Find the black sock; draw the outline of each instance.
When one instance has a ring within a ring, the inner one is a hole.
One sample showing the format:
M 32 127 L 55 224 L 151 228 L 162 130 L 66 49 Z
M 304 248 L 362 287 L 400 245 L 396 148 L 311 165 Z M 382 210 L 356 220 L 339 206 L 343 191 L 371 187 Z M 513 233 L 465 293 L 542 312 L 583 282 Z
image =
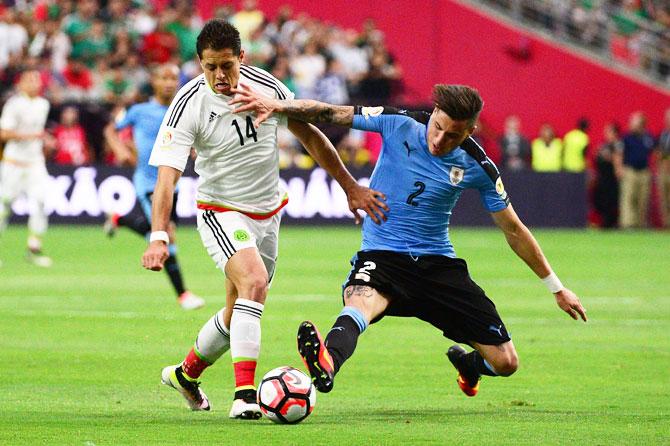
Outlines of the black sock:
M 185 290 L 179 264 L 178 263 L 175 255 L 170 255 L 164 264 L 166 273 L 167 273 L 174 288 L 178 296 L 185 292 Z
M 489 368 L 486 364 L 484 359 L 481 355 L 477 350 L 474 350 L 469 353 L 462 356 L 463 363 L 465 364 L 468 369 L 473 371 L 480 375 L 495 376 L 499 376 Z
M 118 226 L 124 226 L 128 228 L 142 236 L 146 236 L 151 230 L 150 224 L 146 217 L 142 214 L 134 217 L 122 216 L 118 218 Z
M 333 360 L 335 373 L 337 373 L 343 364 L 353 353 L 356 347 L 358 338 L 361 332 L 357 324 L 352 317 L 345 315 L 339 315 L 331 330 L 326 337 L 325 342 L 327 349 Z

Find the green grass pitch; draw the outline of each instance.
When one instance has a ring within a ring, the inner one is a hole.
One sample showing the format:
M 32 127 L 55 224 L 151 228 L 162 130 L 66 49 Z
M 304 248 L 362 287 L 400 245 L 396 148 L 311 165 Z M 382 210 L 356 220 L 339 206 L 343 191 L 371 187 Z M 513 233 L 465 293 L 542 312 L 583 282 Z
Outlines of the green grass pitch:
M 141 270 L 142 240 L 125 230 L 109 241 L 97 227 L 51 227 L 45 247 L 56 263 L 50 270 L 36 269 L 23 261 L 26 227 L 12 226 L 0 242 L 0 445 L 204 445 L 340 445 L 414 444 L 543 445 L 670 444 L 670 234 L 659 232 L 538 231 L 534 232 L 563 282 L 580 295 L 591 319 L 587 324 L 575 322 L 557 308 L 551 295 L 511 251 L 497 230 L 451 229 L 457 253 L 468 261 L 471 274 L 495 301 L 520 354 L 520 370 L 511 378 L 485 378 L 476 398 L 466 398 L 457 388 L 454 371 L 443 354 L 451 343 L 435 329 L 417 320 L 387 318 L 362 335 L 356 353 L 337 377 L 334 392 L 318 396 L 314 413 L 299 426 L 277 426 L 266 420 L 247 422 L 227 419 L 233 385 L 229 353 L 203 375 L 203 385 L 214 407 L 210 413 L 191 413 L 176 392 L 159 384 L 161 367 L 181 361 L 203 322 L 224 304 L 223 278 L 206 254 L 193 227 L 179 229 L 179 254 L 188 287 L 208 300 L 205 309 L 184 313 L 175 303 L 165 275 Z M 263 342 L 258 374 L 280 365 L 302 366 L 295 347 L 295 332 L 299 322 L 307 317 L 327 331 L 340 309 L 339 288 L 348 271 L 348 260 L 360 244 L 357 228 L 282 228 L 279 267 L 263 316 Z

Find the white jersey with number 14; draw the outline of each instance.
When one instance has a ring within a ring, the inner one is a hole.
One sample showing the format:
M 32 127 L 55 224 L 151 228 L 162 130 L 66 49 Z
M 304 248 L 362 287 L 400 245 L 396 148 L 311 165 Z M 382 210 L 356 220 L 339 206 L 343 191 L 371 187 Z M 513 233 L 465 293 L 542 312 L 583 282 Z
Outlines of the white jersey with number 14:
M 286 194 L 279 186 L 279 178 L 277 138 L 277 126 L 287 124 L 286 118 L 280 115 L 273 116 L 262 123 L 257 130 L 253 125 L 254 116 L 250 113 L 232 114 L 233 106 L 228 105 L 233 97 L 215 93 L 208 84 L 203 74 L 183 86 L 173 100 L 164 118 L 148 163 L 155 166 L 167 165 L 183 172 L 192 146 L 197 150 L 195 169 L 200 178 L 197 197 L 198 207 L 202 208 L 239 210 L 251 214 L 268 214 L 285 204 Z M 292 99 L 293 95 L 287 87 L 264 70 L 242 64 L 239 82 L 250 87 L 263 96 L 280 99 Z

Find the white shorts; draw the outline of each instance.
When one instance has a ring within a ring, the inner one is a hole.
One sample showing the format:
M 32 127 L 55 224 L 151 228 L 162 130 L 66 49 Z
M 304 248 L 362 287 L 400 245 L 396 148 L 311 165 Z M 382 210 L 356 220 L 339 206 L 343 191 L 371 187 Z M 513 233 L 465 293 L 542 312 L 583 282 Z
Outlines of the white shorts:
M 18 197 L 22 193 L 26 195 L 29 200 L 44 204 L 45 200 L 49 177 L 44 163 L 35 163 L 28 165 L 18 165 L 11 162 L 5 161 L 0 164 L 0 194 L 4 201 L 12 201 Z
M 257 248 L 268 273 L 269 281 L 273 278 L 278 251 L 278 236 L 281 217 L 277 214 L 267 219 L 255 220 L 241 213 L 232 211 L 224 212 L 197 209 L 197 227 L 206 250 L 218 268 L 225 272 L 225 266 L 228 260 L 238 251 L 245 248 L 253 247 Z

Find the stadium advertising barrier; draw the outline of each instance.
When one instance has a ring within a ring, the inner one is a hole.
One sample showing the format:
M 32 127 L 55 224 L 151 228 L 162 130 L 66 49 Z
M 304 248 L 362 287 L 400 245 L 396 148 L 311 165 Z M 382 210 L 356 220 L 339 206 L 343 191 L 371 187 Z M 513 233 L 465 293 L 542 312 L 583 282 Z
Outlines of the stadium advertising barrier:
M 133 186 L 131 169 L 101 166 L 69 167 L 52 165 L 48 167 L 51 179 L 46 202 L 46 209 L 52 224 L 99 224 L 103 222 L 106 213 L 116 212 L 123 215 L 140 211 Z M 585 227 L 587 210 L 585 178 L 580 174 L 543 174 L 526 172 L 503 174 L 504 183 L 515 209 L 527 225 L 538 227 Z M 353 218 L 349 211 L 345 194 L 338 184 L 328 176 L 324 170 L 316 168 L 312 170 L 291 169 L 281 170 L 281 181 L 289 193 L 289 202 L 283 211 L 283 223 L 326 224 L 351 223 Z M 491 218 L 482 206 L 477 191 L 465 191 L 451 217 L 454 225 L 487 226 L 492 224 Z M 182 223 L 194 223 L 196 213 L 195 202 L 197 178 L 189 168 L 179 183 L 179 195 L 176 205 L 176 211 Z M 30 204 L 21 197 L 11 206 L 14 214 L 11 222 L 25 222 Z M 350 169 L 361 185 L 368 185 L 371 168 Z

